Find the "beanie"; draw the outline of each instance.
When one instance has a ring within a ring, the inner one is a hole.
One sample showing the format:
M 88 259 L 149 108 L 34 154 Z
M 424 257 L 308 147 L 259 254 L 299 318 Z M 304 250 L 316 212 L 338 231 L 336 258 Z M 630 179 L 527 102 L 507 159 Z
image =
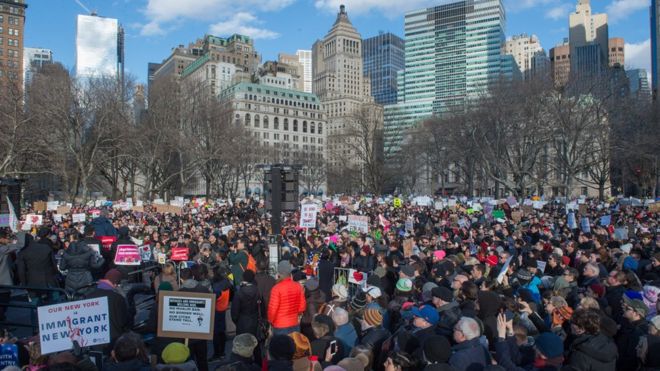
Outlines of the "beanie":
M 247 333 L 237 335 L 233 340 L 232 345 L 232 353 L 233 353 L 245 358 L 251 358 L 253 354 L 254 350 L 258 344 L 258 342 L 255 336 L 251 334 Z
M 423 344 L 423 353 L 424 357 L 428 362 L 435 363 L 447 363 L 451 355 L 451 347 L 446 337 L 438 335 L 435 335 L 428 338 Z
M 270 340 L 268 347 L 268 352 L 273 360 L 285 360 L 289 361 L 292 360 L 296 349 L 294 341 L 292 338 L 286 335 L 274 335 Z
M 397 281 L 396 285 L 396 289 L 397 289 L 402 292 L 410 292 L 412 289 L 413 285 L 412 281 L 408 278 L 402 278 Z
M 361 290 L 357 290 L 354 297 L 353 297 L 351 301 L 350 306 L 352 309 L 357 310 L 362 309 L 366 304 L 366 294 L 365 292 Z
M 561 356 L 563 354 L 564 348 L 563 342 L 559 336 L 550 332 L 546 332 L 539 335 L 536 339 L 535 343 L 536 347 L 545 357 L 549 358 L 553 358 Z
M 379 310 L 370 308 L 364 311 L 363 319 L 368 325 L 372 327 L 376 327 L 381 325 L 383 319 L 382 315 Z
M 190 355 L 190 351 L 188 347 L 180 342 L 175 342 L 171 343 L 165 347 L 161 355 L 161 356 L 165 364 L 180 364 L 186 362 Z

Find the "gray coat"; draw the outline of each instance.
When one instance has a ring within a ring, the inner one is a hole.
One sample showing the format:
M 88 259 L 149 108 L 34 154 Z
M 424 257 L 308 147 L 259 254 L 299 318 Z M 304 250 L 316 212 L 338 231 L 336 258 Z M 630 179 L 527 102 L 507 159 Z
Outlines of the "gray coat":
M 65 283 L 65 288 L 69 291 L 74 291 L 88 285 L 93 284 L 93 278 L 90 270 L 99 268 L 104 264 L 104 259 L 99 255 L 84 242 L 78 241 L 70 245 L 65 251 L 59 264 L 60 270 L 67 271 Z
M 24 245 L 26 236 L 25 232 L 18 232 L 17 235 L 17 243 L 14 244 L 0 245 L 0 285 L 14 285 L 13 269 L 12 267 L 13 263 L 10 256 L 11 253 L 17 253 Z M 1 290 L 4 292 L 5 290 Z

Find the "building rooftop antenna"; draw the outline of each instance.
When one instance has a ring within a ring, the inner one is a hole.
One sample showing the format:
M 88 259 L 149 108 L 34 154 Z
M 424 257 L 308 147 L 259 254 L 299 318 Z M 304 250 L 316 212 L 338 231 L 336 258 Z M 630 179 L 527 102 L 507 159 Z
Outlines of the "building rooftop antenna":
M 85 10 L 88 14 L 95 15 L 95 12 L 90 11 L 90 9 L 83 4 L 80 0 L 74 0 L 77 4 Z

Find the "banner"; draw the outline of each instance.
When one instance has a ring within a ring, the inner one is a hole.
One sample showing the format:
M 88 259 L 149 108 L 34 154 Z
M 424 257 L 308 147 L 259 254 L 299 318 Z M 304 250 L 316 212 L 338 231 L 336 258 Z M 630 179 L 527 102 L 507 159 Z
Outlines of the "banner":
M 215 294 L 209 293 L 178 292 L 170 291 L 159 291 L 158 312 L 159 310 L 157 336 L 160 337 L 167 337 L 193 339 L 212 340 L 213 336 L 215 312 Z
M 171 249 L 171 256 L 170 260 L 175 261 L 188 261 L 189 257 L 189 248 L 185 247 L 175 247 Z
M 86 220 L 86 214 L 84 213 L 80 213 L 76 214 L 72 214 L 72 222 L 75 223 L 84 223 Z
M 318 210 L 317 205 L 313 203 L 309 203 L 307 204 L 301 204 L 301 209 L 299 227 L 304 228 L 316 228 L 316 221 Z
M 348 215 L 348 229 L 351 231 L 357 231 L 363 233 L 369 233 L 369 216 Z
M 107 296 L 98 298 L 62 303 L 38 307 L 39 335 L 42 355 L 63 351 L 68 351 L 72 349 L 73 341 L 77 341 L 82 348 L 110 343 L 109 318 Z
M 115 265 L 141 265 L 141 256 L 137 245 L 122 244 L 117 246 L 114 261 Z

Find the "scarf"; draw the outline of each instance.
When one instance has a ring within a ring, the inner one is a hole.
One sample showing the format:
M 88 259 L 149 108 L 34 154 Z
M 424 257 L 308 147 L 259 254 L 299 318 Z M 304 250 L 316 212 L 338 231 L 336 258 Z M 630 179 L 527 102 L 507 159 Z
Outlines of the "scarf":
M 565 357 L 561 356 L 553 358 L 543 358 L 539 356 L 534 361 L 534 368 L 539 369 L 543 369 L 547 367 L 551 367 L 560 368 L 562 365 Z
M 572 308 L 568 306 L 566 306 L 559 308 L 555 308 L 552 313 L 552 327 L 561 327 L 565 321 L 569 320 L 572 316 L 573 312 Z

